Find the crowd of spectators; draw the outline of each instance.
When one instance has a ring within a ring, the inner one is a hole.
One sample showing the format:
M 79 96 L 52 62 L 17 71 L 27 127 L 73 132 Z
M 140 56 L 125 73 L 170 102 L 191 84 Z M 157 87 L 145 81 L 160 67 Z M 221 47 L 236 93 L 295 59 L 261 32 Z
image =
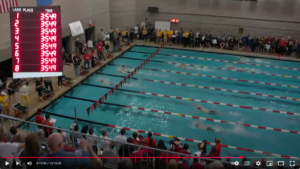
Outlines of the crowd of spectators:
M 220 138 L 215 138 L 215 145 L 207 151 L 206 140 L 200 143 L 195 143 L 197 147 L 197 151 L 192 152 L 187 143 L 181 143 L 181 140 L 176 137 L 168 142 L 161 139 L 157 141 L 152 136 L 151 132 L 144 136 L 140 135 L 136 132 L 132 132 L 132 137 L 126 137 L 126 129 L 121 129 L 119 135 L 114 138 L 110 138 L 107 131 L 103 130 L 101 137 L 97 137 L 93 132 L 93 128 L 84 125 L 80 130 L 78 125 L 74 125 L 72 133 L 68 134 L 60 128 L 51 131 L 47 137 L 45 134 L 49 127 L 36 126 L 38 131 L 26 135 L 23 131 L 18 131 L 17 127 L 12 126 L 8 132 L 2 127 L 0 127 L 0 157 L 42 157 L 40 158 L 11 158 L 5 159 L 8 161 L 11 168 L 23 168 L 26 166 L 27 169 L 44 168 L 102 168 L 106 165 L 114 166 L 120 169 L 212 169 L 247 169 L 252 167 L 242 165 L 236 166 L 231 164 L 230 158 L 223 161 L 220 157 L 221 149 L 221 142 Z M 266 168 L 266 159 L 262 158 L 260 168 Z M 46 158 L 44 157 L 69 157 L 67 158 Z M 198 158 L 188 158 L 191 157 L 206 157 L 210 159 Z M 248 160 L 244 157 L 240 164 Z M 87 157 L 101 157 L 99 158 L 85 158 Z M 255 160 L 253 167 L 257 167 Z M 86 157 L 84 158 L 71 158 L 73 157 Z M 36 115 L 38 120 L 40 115 Z M 126 158 L 118 158 L 120 157 L 128 157 Z M 155 158 L 147 158 L 149 157 L 157 157 Z
M 206 48 L 210 47 L 215 48 L 233 50 L 238 50 L 248 52 L 258 53 L 270 55 L 278 55 L 295 57 L 299 57 L 300 53 L 300 46 L 299 41 L 289 36 L 287 38 L 281 37 L 277 37 L 270 35 L 262 36 L 258 36 L 248 35 L 240 38 L 236 36 L 223 34 L 224 35 L 214 35 L 209 31 L 205 32 L 188 30 L 183 30 L 182 28 L 174 30 L 164 30 L 156 29 L 152 26 L 141 26 L 137 25 L 134 29 L 131 29 L 131 32 L 134 32 L 134 38 L 142 40 L 146 42 L 151 41 L 155 43 L 162 43 L 166 45 L 170 45 L 175 44 L 193 48 L 196 47 Z

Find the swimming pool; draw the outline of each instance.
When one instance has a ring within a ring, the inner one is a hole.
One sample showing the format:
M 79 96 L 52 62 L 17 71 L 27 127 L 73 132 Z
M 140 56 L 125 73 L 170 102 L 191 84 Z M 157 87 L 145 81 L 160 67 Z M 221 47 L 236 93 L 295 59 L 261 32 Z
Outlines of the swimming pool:
M 296 157 L 300 157 L 300 153 L 296 149 L 300 133 L 283 132 L 271 130 L 272 128 L 299 132 L 300 120 L 298 112 L 300 95 L 298 86 L 300 81 L 297 77 L 300 71 L 287 69 L 285 67 L 298 68 L 300 63 L 254 58 L 243 58 L 248 64 L 238 63 L 238 56 L 175 49 L 163 48 L 131 79 L 120 90 L 107 98 L 106 103 L 101 105 L 88 116 L 86 109 L 110 90 L 113 85 L 109 86 L 100 82 L 105 79 L 110 83 L 119 84 L 127 74 L 121 73 L 122 66 L 127 66 L 126 71 L 131 71 L 158 49 L 154 47 L 134 46 L 115 60 L 88 78 L 80 85 L 74 88 L 63 97 L 50 104 L 45 110 L 52 113 L 69 117 L 74 117 L 73 106 L 77 109 L 78 118 L 86 120 L 148 131 L 191 139 L 213 141 L 215 137 L 220 137 L 222 144 L 274 153 Z M 265 155 L 236 149 L 222 147 L 221 156 L 267 157 Z M 118 133 L 118 129 L 85 122 L 78 120 L 80 128 L 86 124 L 95 128 L 96 134 L 100 135 L 102 129 L 106 128 L 109 132 L 109 137 L 114 138 Z M 70 125 L 75 120 L 56 116 L 57 120 L 55 126 L 68 129 Z M 196 109 L 195 104 L 200 104 L 207 109 L 217 111 L 215 115 L 202 113 Z M 175 113 L 167 114 L 151 111 L 146 111 L 123 106 L 132 106 Z M 203 130 L 195 127 L 196 122 L 212 127 L 215 131 Z M 194 152 L 198 143 L 186 142 L 190 144 L 190 149 Z M 205 118 L 206 120 L 193 119 L 189 116 Z M 171 140 L 156 135 L 155 139 Z M 238 125 L 229 123 L 227 121 L 247 125 Z M 131 136 L 131 132 L 127 132 L 127 136 Z M 187 118 L 180 114 L 187 114 Z M 180 67 L 181 63 L 186 65 Z M 284 75 L 283 77 L 273 75 Z M 265 67 L 270 65 L 275 67 Z M 207 146 L 209 151 L 211 146 Z

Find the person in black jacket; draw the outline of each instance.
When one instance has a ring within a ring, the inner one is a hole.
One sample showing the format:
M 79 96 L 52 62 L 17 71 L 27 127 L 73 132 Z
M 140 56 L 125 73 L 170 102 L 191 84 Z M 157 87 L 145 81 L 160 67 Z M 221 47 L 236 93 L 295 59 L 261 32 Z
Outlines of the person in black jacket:
M 119 149 L 118 153 L 120 157 L 130 157 L 131 154 L 134 150 L 135 152 L 134 146 L 130 146 L 130 145 L 125 144 L 123 145 L 119 148 Z M 132 143 L 132 138 L 130 137 L 127 138 L 127 143 Z

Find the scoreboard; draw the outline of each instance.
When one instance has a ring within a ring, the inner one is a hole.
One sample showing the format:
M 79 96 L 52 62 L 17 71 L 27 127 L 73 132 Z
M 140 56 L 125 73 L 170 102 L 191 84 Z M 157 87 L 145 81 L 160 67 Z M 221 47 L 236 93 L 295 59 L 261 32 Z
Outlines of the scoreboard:
M 25 78 L 38 77 L 61 76 L 63 72 L 62 53 L 61 20 L 61 15 L 60 6 L 44 6 L 42 7 L 13 7 L 10 9 L 11 39 L 13 78 Z

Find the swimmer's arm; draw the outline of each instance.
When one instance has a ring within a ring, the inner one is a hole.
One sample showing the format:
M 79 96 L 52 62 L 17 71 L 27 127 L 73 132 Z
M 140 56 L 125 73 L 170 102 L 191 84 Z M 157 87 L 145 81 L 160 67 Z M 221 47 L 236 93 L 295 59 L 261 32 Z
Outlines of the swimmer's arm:
M 201 109 L 200 110 L 205 113 L 209 113 L 209 111 L 202 106 L 200 105 L 196 105 L 197 109 Z

